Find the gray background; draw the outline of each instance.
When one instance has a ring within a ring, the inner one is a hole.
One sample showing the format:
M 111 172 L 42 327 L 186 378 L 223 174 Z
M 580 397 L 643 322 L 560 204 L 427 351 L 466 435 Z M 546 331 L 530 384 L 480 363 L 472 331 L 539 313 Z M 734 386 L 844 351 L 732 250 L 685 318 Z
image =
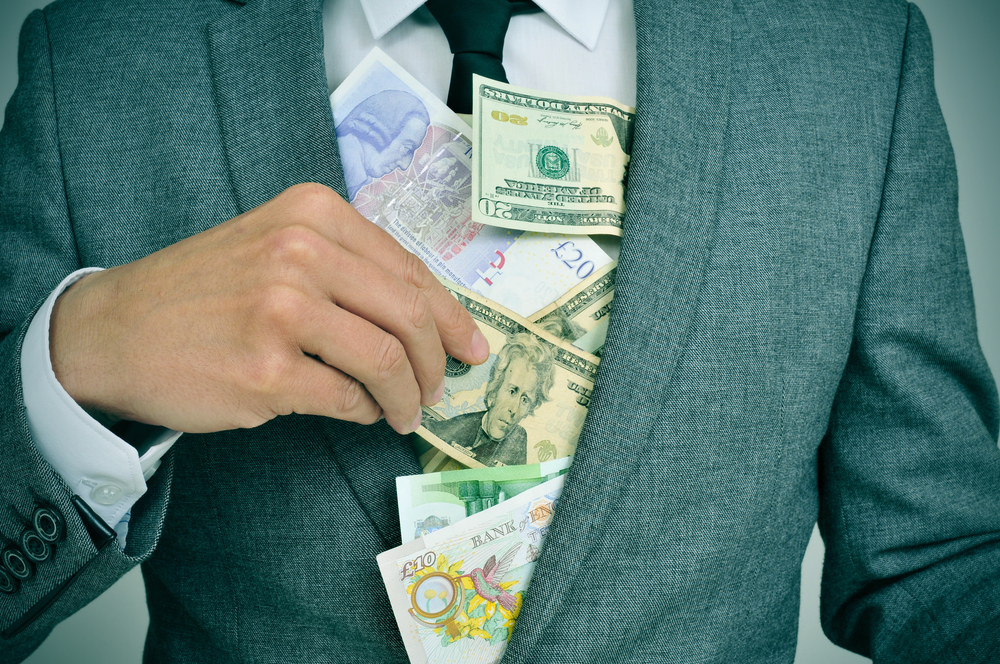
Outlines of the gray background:
M 917 0 L 929 23 L 934 41 L 938 92 L 957 155 L 960 184 L 960 209 L 975 293 L 981 343 L 995 375 L 1000 369 L 1000 227 L 996 219 L 1000 203 L 1000 132 L 996 119 L 1000 101 L 1000 78 L 997 65 L 1000 61 L 1000 3 L 995 0 Z M 97 664 L 137 664 L 140 660 L 147 620 L 141 576 L 136 569 L 83 610 L 60 625 L 27 662 L 34 664 Z M 803 564 L 802 601 L 797 664 L 846 664 L 869 661 L 832 645 L 819 628 L 819 580 L 824 548 L 815 531 Z M 0 100 L 8 100 L 16 84 L 17 37 L 21 22 L 31 10 L 43 7 L 49 0 L 0 0 Z

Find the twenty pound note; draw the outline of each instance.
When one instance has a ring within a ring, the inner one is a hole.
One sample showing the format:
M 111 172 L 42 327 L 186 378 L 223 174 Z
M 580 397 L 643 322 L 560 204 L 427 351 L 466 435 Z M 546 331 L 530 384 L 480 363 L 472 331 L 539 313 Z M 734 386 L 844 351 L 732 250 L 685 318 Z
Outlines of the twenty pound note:
M 413 541 L 378 555 L 377 561 L 410 661 L 414 664 L 491 664 L 501 659 L 521 609 L 522 603 L 562 491 L 564 476 L 558 476 L 491 508 L 473 515 L 456 524 L 427 534 Z
M 356 210 L 395 237 L 406 249 L 418 255 L 435 273 L 469 288 L 498 256 L 506 251 L 521 232 L 486 228 L 471 220 L 471 128 L 384 52 L 375 48 L 334 92 L 331 99 L 340 155 L 350 202 Z
M 554 236 L 484 225 L 471 219 L 472 161 L 471 128 L 391 58 L 376 47 L 330 97 L 350 204 L 363 215 L 389 233 L 406 249 L 419 257 L 435 274 L 477 292 L 525 316 L 545 306 L 612 260 L 591 238 Z

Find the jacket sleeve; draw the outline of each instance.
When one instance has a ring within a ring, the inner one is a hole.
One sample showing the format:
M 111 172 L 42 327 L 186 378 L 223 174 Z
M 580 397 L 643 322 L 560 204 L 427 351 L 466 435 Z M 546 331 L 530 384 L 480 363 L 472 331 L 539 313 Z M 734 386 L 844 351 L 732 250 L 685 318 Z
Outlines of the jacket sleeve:
M 978 343 L 971 286 L 958 217 L 957 176 L 952 149 L 935 93 L 930 36 L 921 12 L 911 5 L 880 211 L 856 315 L 853 343 L 820 454 L 820 529 L 827 547 L 820 600 L 823 629 L 835 643 L 880 662 L 1000 663 L 1000 461 L 997 390 Z
M 34 650 L 57 623 L 82 607 L 152 553 L 161 531 L 172 473 L 170 455 L 132 511 L 127 550 L 118 548 L 114 531 L 90 510 L 85 501 L 74 495 L 38 452 L 27 427 L 20 370 L 21 345 L 30 320 L 45 297 L 62 278 L 79 267 L 70 212 L 65 194 L 59 149 L 58 112 L 54 102 L 52 72 L 45 16 L 40 10 L 30 15 L 22 29 L 19 48 L 19 84 L 7 107 L 0 142 L 0 400 L 0 564 L 0 660 L 17 662 Z

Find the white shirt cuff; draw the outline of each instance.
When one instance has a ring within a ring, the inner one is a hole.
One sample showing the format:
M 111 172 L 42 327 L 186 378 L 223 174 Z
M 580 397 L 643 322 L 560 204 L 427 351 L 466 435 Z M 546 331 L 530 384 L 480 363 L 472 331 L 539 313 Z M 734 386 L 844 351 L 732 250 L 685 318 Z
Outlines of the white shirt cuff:
M 69 275 L 52 292 L 30 323 L 21 352 L 22 385 L 29 429 L 39 452 L 64 480 L 74 493 L 78 494 L 110 526 L 115 527 L 129 512 L 132 506 L 146 492 L 146 482 L 157 469 L 163 456 L 180 436 L 181 432 L 160 428 L 139 446 L 139 450 L 117 436 L 84 411 L 60 385 L 52 368 L 49 343 L 49 328 L 51 315 L 56 299 L 76 281 L 101 268 L 84 268 Z

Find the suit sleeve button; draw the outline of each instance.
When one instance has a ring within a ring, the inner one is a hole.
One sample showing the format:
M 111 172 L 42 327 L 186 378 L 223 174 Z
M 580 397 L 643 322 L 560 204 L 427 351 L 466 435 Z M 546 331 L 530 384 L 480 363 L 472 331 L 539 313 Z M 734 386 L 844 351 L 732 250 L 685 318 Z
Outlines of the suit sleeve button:
M 94 488 L 91 495 L 93 500 L 99 504 L 104 505 L 113 505 L 121 500 L 124 495 L 124 491 L 122 487 L 116 484 L 110 483 L 97 486 Z
M 45 506 L 37 507 L 32 516 L 32 526 L 41 539 L 50 544 L 57 542 L 65 535 L 65 524 L 62 515 L 57 509 Z
M 8 572 L 18 580 L 23 581 L 31 578 L 34 574 L 34 566 L 17 547 L 11 546 L 3 550 L 2 555 L 2 560 Z
M 20 541 L 21 548 L 24 554 L 31 562 L 40 563 L 47 561 L 53 556 L 53 545 L 47 542 L 33 529 L 29 528 L 24 531 L 21 536 Z
M 18 592 L 19 588 L 19 581 L 4 567 L 0 565 L 0 593 L 7 594 L 14 594 Z

